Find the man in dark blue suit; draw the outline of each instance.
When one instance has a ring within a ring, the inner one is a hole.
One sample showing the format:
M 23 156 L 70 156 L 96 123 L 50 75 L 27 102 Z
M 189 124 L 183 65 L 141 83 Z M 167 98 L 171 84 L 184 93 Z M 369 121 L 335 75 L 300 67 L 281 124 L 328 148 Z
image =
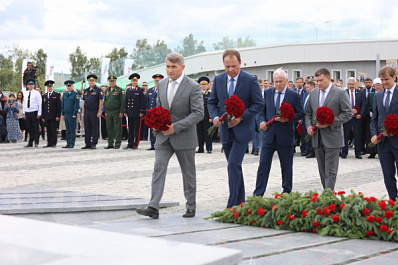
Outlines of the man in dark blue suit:
M 362 143 L 361 135 L 362 131 L 361 124 L 362 118 L 364 117 L 366 109 L 366 101 L 363 92 L 356 88 L 356 78 L 350 77 L 347 81 L 347 85 L 348 89 L 346 90 L 349 96 L 352 110 L 352 118 L 343 124 L 344 130 L 344 142 L 345 146 L 342 149 L 342 154 L 341 156 L 344 160 L 348 154 L 348 142 L 352 128 L 354 130 L 355 157 L 362 160 L 361 151 L 361 141 Z
M 379 72 L 379 76 L 382 82 L 384 89 L 375 94 L 373 113 L 371 124 L 371 132 L 373 136 L 371 140 L 372 144 L 378 144 L 378 153 L 383 173 L 385 185 L 390 199 L 395 200 L 398 194 L 395 175 L 397 170 L 396 166 L 398 163 L 398 136 L 384 137 L 379 141 L 377 141 L 377 135 L 382 132 L 383 132 L 382 125 L 388 114 L 398 114 L 398 91 L 397 86 L 394 81 L 395 79 L 395 69 L 390 66 L 383 66 Z
M 307 129 L 307 127 L 305 123 L 305 118 L 304 118 L 309 99 L 309 94 L 315 87 L 315 82 L 312 80 L 308 80 L 305 85 L 307 92 L 303 94 L 302 99 L 301 97 L 304 112 L 302 121 L 301 121 L 303 125 L 303 131 L 301 135 L 301 147 L 300 145 L 301 153 L 302 157 L 304 153 L 307 159 L 308 158 L 314 158 L 315 156 L 315 152 L 313 147 L 312 146 L 312 141 L 305 142 L 305 138 L 307 134 L 306 127 Z
M 368 77 L 364 80 L 365 85 L 365 89 L 363 89 L 364 97 L 365 95 L 366 105 L 366 110 L 363 118 L 362 119 L 362 136 L 361 154 L 369 153 L 371 155 L 367 158 L 374 158 L 375 156 L 375 148 L 369 147 L 371 137 L 370 126 L 371 116 L 372 110 L 371 105 L 373 105 L 374 94 L 376 89 L 372 87 L 373 83 L 372 79 Z
M 245 201 L 245 192 L 242 168 L 242 161 L 249 141 L 252 139 L 254 131 L 255 115 L 263 108 L 264 103 L 258 81 L 256 77 L 240 69 L 241 63 L 240 53 L 235 50 L 226 50 L 223 54 L 223 61 L 225 68 L 225 72 L 216 76 L 214 80 L 211 95 L 208 101 L 208 109 L 214 125 L 220 128 L 221 141 L 228 165 L 229 188 L 230 192 L 227 207 L 231 207 Z M 232 117 L 231 121 L 222 123 L 219 119 L 224 112 L 225 105 L 224 101 L 232 95 L 236 95 L 244 102 L 245 106 L 244 116 L 238 118 Z
M 265 107 L 260 113 L 260 128 L 266 132 L 263 135 L 263 143 L 257 175 L 256 187 L 252 196 L 263 196 L 266 190 L 268 180 L 272 162 L 272 158 L 275 151 L 278 152 L 282 173 L 282 182 L 283 192 L 291 193 L 292 187 L 292 178 L 293 156 L 295 141 L 295 128 L 294 123 L 302 119 L 303 115 L 303 108 L 300 95 L 287 87 L 288 77 L 286 72 L 281 69 L 277 69 L 273 74 L 275 87 L 265 90 L 264 97 Z M 295 117 L 293 121 L 289 122 L 287 118 L 277 117 L 274 124 L 268 127 L 267 122 L 277 115 L 282 102 L 289 103 L 293 108 L 295 112 Z

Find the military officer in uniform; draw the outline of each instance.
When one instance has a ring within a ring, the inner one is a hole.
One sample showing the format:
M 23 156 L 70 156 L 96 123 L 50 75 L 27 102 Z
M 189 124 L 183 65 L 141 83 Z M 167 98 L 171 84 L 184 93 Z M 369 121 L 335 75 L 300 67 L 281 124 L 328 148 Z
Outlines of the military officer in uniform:
M 144 117 L 145 111 L 145 99 L 144 90 L 138 86 L 138 80 L 140 79 L 140 75 L 137 73 L 132 73 L 129 78 L 131 81 L 132 87 L 126 91 L 125 101 L 124 108 L 124 114 L 128 119 L 128 126 L 129 130 L 128 139 L 128 145 L 123 149 L 137 149 L 137 145 L 138 141 L 140 126 L 140 118 Z
M 147 103 L 146 101 L 147 110 L 153 109 L 153 108 L 157 106 L 157 100 L 158 86 L 158 82 L 164 78 L 164 76 L 160 74 L 156 74 L 151 77 L 154 79 L 155 86 L 148 89 L 147 94 Z M 148 149 L 146 150 L 155 150 L 155 148 L 154 146 L 156 141 L 156 137 L 153 134 L 153 129 L 150 129 L 150 137 L 151 147 Z
M 204 153 L 204 142 L 206 142 L 206 149 L 207 153 L 212 153 L 211 138 L 207 131 L 210 127 L 210 125 L 212 121 L 209 114 L 207 106 L 207 102 L 210 96 L 210 85 L 209 87 L 210 82 L 209 78 L 205 77 L 199 77 L 198 82 L 201 86 L 203 94 L 204 108 L 204 116 L 202 120 L 197 124 L 197 132 L 199 145 L 199 149 L 195 152 L 198 153 Z
M 76 134 L 76 122 L 77 114 L 79 110 L 79 97 L 78 93 L 73 90 L 74 81 L 68 80 L 63 83 L 67 86 L 67 91 L 63 93 L 61 108 L 61 113 L 63 118 L 65 122 L 66 130 L 66 137 L 67 145 L 62 148 L 73 148 L 75 144 Z
M 98 141 L 99 129 L 99 125 L 98 121 L 101 116 L 103 103 L 103 93 L 100 88 L 96 84 L 97 76 L 92 74 L 87 76 L 89 87 L 84 90 L 83 96 L 82 117 L 84 117 L 85 137 L 85 146 L 81 149 L 96 149 L 96 145 Z
M 109 83 L 109 87 L 105 91 L 104 104 L 104 108 L 106 120 L 106 125 L 108 137 L 108 146 L 104 147 L 106 149 L 114 148 L 119 150 L 121 143 L 122 123 L 122 119 L 124 111 L 124 92 L 121 87 L 117 86 L 116 85 L 117 76 L 109 76 L 108 79 Z M 114 146 L 114 137 L 116 141 Z
M 47 88 L 47 93 L 43 94 L 42 110 L 42 114 L 41 118 L 47 129 L 47 145 L 43 147 L 56 147 L 57 141 L 57 135 L 58 123 L 60 119 L 61 109 L 61 94 L 57 92 L 53 91 L 55 82 L 53 80 L 49 80 L 44 83 Z

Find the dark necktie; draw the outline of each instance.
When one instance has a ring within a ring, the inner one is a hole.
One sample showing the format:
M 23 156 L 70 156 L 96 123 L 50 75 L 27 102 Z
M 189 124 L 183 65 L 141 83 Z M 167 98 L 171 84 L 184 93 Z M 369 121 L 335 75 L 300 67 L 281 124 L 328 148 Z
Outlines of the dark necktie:
M 351 91 L 351 100 L 352 108 L 353 110 L 355 105 L 354 102 L 354 91 Z
M 280 101 L 282 92 L 278 92 L 278 94 L 275 107 L 276 108 L 276 112 L 278 112 L 280 109 Z
M 229 81 L 231 81 L 229 89 L 229 96 L 232 96 L 234 92 L 234 81 L 235 81 L 232 77 L 231 80 Z
M 30 108 L 30 102 L 31 92 L 29 92 L 28 100 L 27 107 Z
M 390 105 L 390 97 L 391 91 L 387 91 L 387 96 L 385 102 L 385 107 L 387 115 L 389 113 Z

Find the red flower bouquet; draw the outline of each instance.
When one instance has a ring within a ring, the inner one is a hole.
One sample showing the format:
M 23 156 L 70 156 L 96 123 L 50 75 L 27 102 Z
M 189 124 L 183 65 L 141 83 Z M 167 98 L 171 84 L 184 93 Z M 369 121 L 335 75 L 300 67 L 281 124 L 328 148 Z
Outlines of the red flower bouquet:
M 321 107 L 319 107 L 316 112 L 316 116 L 315 123 L 316 124 L 319 123 L 322 125 L 328 124 L 326 125 L 332 125 L 334 122 L 335 116 L 333 112 L 329 107 L 323 106 Z M 312 136 L 311 136 L 307 134 L 304 141 L 309 142 Z M 312 128 L 313 131 L 315 132 L 317 128 L 315 124 L 314 126 Z
M 155 107 L 147 111 L 149 112 L 145 115 L 145 124 L 146 124 L 148 128 L 152 128 L 156 130 L 164 131 L 168 130 L 168 125 L 172 125 L 171 119 L 171 115 L 170 117 L 169 111 L 161 106 L 157 107 Z M 154 136 L 156 136 L 158 132 L 153 132 Z
M 283 102 L 282 101 L 280 108 L 277 115 L 275 115 L 272 119 L 267 122 L 266 123 L 267 127 L 269 127 L 275 122 L 275 118 L 279 117 L 283 118 L 287 118 L 289 122 L 293 121 L 293 120 L 295 116 L 295 112 L 293 108 L 289 103 Z
M 224 121 L 227 117 L 229 122 L 230 121 L 232 116 L 236 117 L 234 118 L 239 118 L 243 116 L 245 109 L 245 105 L 243 101 L 237 96 L 233 95 L 228 98 L 228 99 L 224 101 L 225 105 L 225 113 L 219 118 L 220 122 Z M 217 127 L 213 125 L 213 126 L 208 129 L 208 131 L 209 135 L 213 135 L 216 130 L 217 130 Z
M 383 125 L 382 123 L 383 132 L 378 135 L 377 138 L 378 141 L 382 139 L 385 131 L 388 137 L 389 137 L 398 135 L 398 116 L 395 114 L 389 114 L 384 121 Z M 373 147 L 375 146 L 372 142 L 371 144 L 370 142 L 369 147 Z

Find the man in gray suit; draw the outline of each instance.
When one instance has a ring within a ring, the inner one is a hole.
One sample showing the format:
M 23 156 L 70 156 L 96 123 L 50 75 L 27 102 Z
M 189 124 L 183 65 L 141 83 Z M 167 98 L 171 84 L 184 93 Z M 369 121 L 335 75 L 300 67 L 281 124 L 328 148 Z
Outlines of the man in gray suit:
M 307 127 L 307 133 L 312 136 L 312 144 L 314 148 L 322 184 L 324 189 L 328 188 L 334 190 L 338 170 L 339 160 L 339 154 L 340 148 L 344 146 L 343 124 L 352 118 L 352 113 L 348 95 L 345 90 L 335 86 L 331 82 L 330 70 L 324 68 L 320 68 L 314 73 L 317 87 L 310 92 L 308 103 L 305 116 L 305 123 Z M 323 125 L 316 123 L 317 129 L 314 133 L 312 127 L 316 118 L 316 110 L 322 106 L 329 107 L 333 112 L 335 116 L 334 124 L 330 125 L 327 124 Z
M 183 74 L 185 66 L 183 56 L 177 53 L 171 53 L 166 58 L 166 70 L 168 77 L 160 81 L 158 85 L 158 89 L 157 106 L 161 106 L 169 110 L 172 119 L 172 123 L 167 131 L 158 132 L 155 145 L 155 156 L 154 171 L 152 175 L 152 190 L 151 199 L 147 208 L 143 209 L 138 209 L 137 213 L 156 219 L 159 217 L 159 203 L 163 194 L 168 163 L 173 154 L 175 153 L 179 162 L 182 171 L 184 194 L 187 201 L 186 206 L 187 211 L 182 217 L 194 217 L 196 206 L 196 179 L 195 156 L 195 150 L 198 145 L 196 126 L 197 123 L 202 120 L 204 115 L 202 90 L 199 84 Z

